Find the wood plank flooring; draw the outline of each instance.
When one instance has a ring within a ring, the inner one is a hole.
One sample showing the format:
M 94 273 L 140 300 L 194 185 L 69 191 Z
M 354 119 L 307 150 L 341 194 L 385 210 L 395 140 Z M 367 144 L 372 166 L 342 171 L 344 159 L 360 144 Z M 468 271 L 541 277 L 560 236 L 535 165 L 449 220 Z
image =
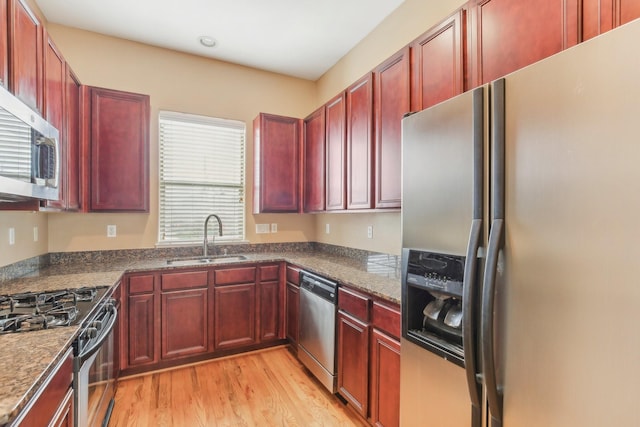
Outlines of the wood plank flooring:
M 121 380 L 118 386 L 110 427 L 143 426 L 191 427 L 204 426 L 236 427 L 267 426 L 363 427 L 367 425 L 346 406 L 322 387 L 289 351 L 285 346 L 261 351 Z

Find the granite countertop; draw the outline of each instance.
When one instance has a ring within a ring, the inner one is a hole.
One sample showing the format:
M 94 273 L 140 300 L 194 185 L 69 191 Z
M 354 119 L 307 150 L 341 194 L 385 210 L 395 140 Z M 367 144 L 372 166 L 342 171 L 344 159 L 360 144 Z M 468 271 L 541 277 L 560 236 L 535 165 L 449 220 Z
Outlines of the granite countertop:
M 0 334 L 0 420 L 0 426 L 14 419 L 36 393 L 72 343 L 80 329 L 77 325 L 61 328 L 15 334 Z M 384 255 L 364 261 L 320 252 L 276 253 L 246 253 L 246 260 L 221 263 L 215 266 L 252 262 L 286 261 L 299 267 L 338 281 L 342 284 L 367 292 L 391 303 L 400 304 L 400 283 L 397 265 L 394 260 L 387 260 Z M 192 265 L 167 265 L 165 258 L 151 258 L 142 260 L 114 259 L 104 262 L 78 262 L 51 265 L 19 278 L 0 283 L 0 294 L 12 294 L 31 291 L 44 291 L 91 286 L 114 286 L 125 273 L 164 269 L 188 269 L 203 266 L 196 263 Z

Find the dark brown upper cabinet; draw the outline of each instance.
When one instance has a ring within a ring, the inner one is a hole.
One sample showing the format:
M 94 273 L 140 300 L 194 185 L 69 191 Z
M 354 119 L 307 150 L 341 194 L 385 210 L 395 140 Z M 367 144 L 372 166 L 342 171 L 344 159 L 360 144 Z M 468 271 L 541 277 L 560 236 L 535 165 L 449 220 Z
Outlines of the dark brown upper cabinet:
M 89 167 L 84 167 L 84 200 L 88 200 L 88 210 L 94 212 L 149 212 L 149 125 L 150 103 L 149 96 L 140 94 L 94 87 L 83 87 L 85 130 L 85 144 L 83 160 Z
M 325 104 L 326 108 L 326 210 L 344 210 L 346 206 L 345 199 L 345 174 L 346 146 L 345 142 L 346 134 L 345 117 L 346 119 L 345 104 L 345 93 L 343 92 Z
M 80 171 L 81 163 L 80 150 L 81 114 L 80 98 L 81 94 L 81 85 L 80 81 L 67 62 L 65 69 L 65 130 L 64 132 L 66 140 L 65 153 L 66 169 L 63 175 L 65 182 L 64 200 L 66 210 L 81 210 L 80 195 Z
M 499 0 L 477 0 L 471 11 L 471 87 L 487 83 L 556 53 L 573 44 L 575 31 L 569 31 L 576 26 L 566 21 L 568 6 L 573 0 L 547 0 L 525 1 Z
M 380 65 L 374 71 L 375 151 L 375 208 L 400 208 L 401 204 L 401 122 L 404 115 L 410 111 L 410 66 L 409 47 L 407 46 Z
M 45 30 L 44 57 L 44 118 L 59 131 L 60 163 L 59 199 L 54 201 L 46 201 L 45 206 L 63 210 L 66 206 L 66 172 L 68 167 L 66 158 L 67 152 L 67 137 L 65 131 L 65 119 L 67 112 L 65 108 L 65 89 L 66 67 L 65 60 L 53 41 Z
M 373 142 L 373 74 L 369 73 L 346 89 L 347 170 L 347 179 L 346 183 L 347 195 L 347 209 L 367 209 L 373 207 L 373 172 L 373 155 L 374 151 Z
M 36 111 L 43 113 L 43 100 L 43 29 L 41 23 L 29 8 L 20 0 L 9 0 L 9 23 L 10 81 L 10 90 L 27 105 Z
M 422 35 L 411 44 L 412 81 L 411 86 L 411 111 L 419 111 L 462 93 L 464 89 L 464 64 L 466 28 L 466 10 L 461 9 Z
M 254 213 L 289 213 L 301 212 L 301 150 L 302 120 L 295 118 L 261 113 L 254 120 L 254 190 L 253 209 Z
M 326 153 L 325 134 L 326 129 L 325 112 L 325 107 L 324 105 L 304 119 L 303 160 L 303 198 L 304 212 L 320 212 L 325 210 L 325 157 Z
M 578 3 L 582 13 L 581 30 L 581 41 L 587 40 L 596 36 L 640 17 L 640 0 L 572 0 Z

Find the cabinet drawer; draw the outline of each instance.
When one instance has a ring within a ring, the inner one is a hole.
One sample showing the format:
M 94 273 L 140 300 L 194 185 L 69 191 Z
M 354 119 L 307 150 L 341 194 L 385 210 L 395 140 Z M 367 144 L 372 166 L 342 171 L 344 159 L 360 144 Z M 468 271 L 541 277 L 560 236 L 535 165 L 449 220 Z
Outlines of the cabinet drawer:
M 374 301 L 372 312 L 372 323 L 374 327 L 383 331 L 397 338 L 400 338 L 401 328 L 401 315 L 399 307 L 392 307 Z
M 200 271 L 192 271 L 162 274 L 161 279 L 161 287 L 162 291 L 171 290 L 206 287 L 208 282 L 207 279 L 208 273 L 205 269 Z
M 277 265 L 265 265 L 259 267 L 260 271 L 260 281 L 274 281 L 278 280 L 279 276 L 279 267 L 281 266 Z
M 351 314 L 352 315 L 365 322 L 369 321 L 369 300 L 366 296 L 342 287 L 338 291 L 338 303 L 339 309 Z
M 292 266 L 287 265 L 286 272 L 286 281 L 296 285 L 299 285 L 299 275 L 300 271 L 299 269 Z
M 225 285 L 255 282 L 256 276 L 256 266 L 252 267 L 233 268 L 225 269 L 220 269 L 215 271 L 215 279 L 214 281 L 215 285 Z
M 154 275 L 150 274 L 146 275 L 133 276 L 129 277 L 129 286 L 128 291 L 129 295 L 153 292 L 155 287 Z

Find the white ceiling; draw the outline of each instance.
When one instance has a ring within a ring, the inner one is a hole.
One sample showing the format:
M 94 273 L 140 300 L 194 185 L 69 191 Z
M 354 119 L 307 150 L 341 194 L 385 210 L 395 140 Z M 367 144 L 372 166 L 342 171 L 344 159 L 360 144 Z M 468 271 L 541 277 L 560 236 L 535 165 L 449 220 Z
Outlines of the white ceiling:
M 387 16 L 405 0 L 35 0 L 49 22 L 70 26 L 122 38 L 208 57 L 311 80 L 316 80 L 377 26 Z M 212 36 L 218 43 L 213 49 L 199 45 L 198 38 L 203 35 Z

